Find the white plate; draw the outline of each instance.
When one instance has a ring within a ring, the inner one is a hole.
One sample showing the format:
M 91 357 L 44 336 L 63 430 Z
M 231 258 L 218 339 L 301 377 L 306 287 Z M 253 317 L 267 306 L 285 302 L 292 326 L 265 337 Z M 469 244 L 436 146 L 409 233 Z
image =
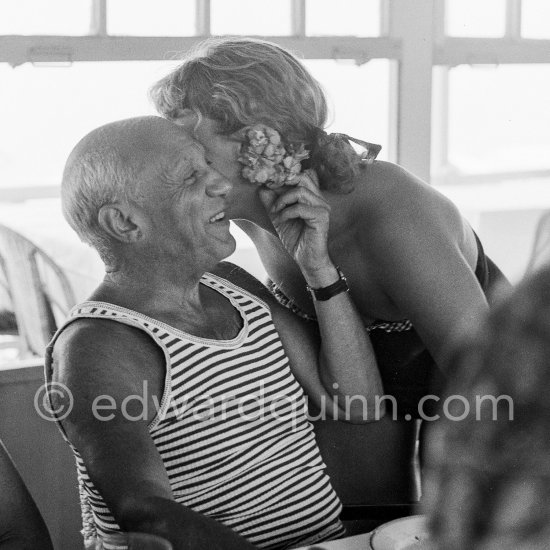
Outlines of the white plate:
M 379 527 L 373 532 L 370 543 L 372 550 L 431 550 L 432 546 L 430 543 L 424 515 L 416 515 L 395 520 L 384 524 Z

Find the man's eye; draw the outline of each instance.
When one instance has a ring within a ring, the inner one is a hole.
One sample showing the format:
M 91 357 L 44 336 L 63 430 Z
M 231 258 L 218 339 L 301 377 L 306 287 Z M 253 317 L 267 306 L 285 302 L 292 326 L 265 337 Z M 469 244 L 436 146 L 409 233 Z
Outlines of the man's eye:
M 188 177 L 184 178 L 184 183 L 189 184 L 187 185 L 194 183 L 196 180 L 198 175 L 196 171 L 189 175 Z

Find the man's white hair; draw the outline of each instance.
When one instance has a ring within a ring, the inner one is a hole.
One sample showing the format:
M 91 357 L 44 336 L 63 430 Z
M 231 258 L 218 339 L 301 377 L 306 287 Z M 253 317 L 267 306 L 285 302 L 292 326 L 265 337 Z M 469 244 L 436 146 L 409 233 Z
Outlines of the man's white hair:
M 102 228 L 99 223 L 99 212 L 102 206 L 116 202 L 125 202 L 132 197 L 137 176 L 134 164 L 126 160 L 116 146 L 116 138 L 117 130 L 126 125 L 123 121 L 102 127 L 88 134 L 73 150 L 66 164 L 62 182 L 62 208 L 64 216 L 81 240 L 96 249 L 104 262 L 109 264 L 113 259 L 113 240 Z

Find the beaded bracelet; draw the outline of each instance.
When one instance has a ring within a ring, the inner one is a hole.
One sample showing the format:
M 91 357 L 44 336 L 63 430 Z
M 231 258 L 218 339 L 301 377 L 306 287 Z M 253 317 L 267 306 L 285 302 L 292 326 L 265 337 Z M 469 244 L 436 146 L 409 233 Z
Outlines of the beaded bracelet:
M 341 293 L 349 291 L 346 278 L 338 266 L 335 266 L 339 276 L 339 279 L 334 283 L 325 287 L 319 288 L 311 288 L 308 284 L 306 288 L 308 291 L 312 293 L 313 298 L 318 301 L 325 301 Z

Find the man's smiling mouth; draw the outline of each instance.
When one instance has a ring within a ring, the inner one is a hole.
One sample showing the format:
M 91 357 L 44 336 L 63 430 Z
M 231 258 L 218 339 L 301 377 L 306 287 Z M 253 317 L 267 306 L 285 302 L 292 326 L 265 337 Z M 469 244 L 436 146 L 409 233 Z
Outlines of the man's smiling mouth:
M 225 212 L 223 211 L 211 217 L 209 221 L 210 223 L 214 223 L 222 220 L 225 219 Z

